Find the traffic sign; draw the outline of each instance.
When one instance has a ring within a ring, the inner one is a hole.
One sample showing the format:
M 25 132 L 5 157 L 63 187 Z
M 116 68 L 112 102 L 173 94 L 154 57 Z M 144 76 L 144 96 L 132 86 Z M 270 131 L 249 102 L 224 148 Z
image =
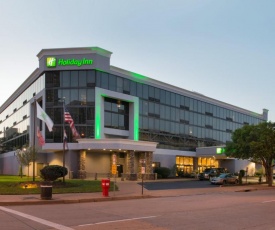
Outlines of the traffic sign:
M 112 174 L 114 174 L 114 176 L 117 172 L 117 165 L 114 165 L 113 163 L 112 168 Z

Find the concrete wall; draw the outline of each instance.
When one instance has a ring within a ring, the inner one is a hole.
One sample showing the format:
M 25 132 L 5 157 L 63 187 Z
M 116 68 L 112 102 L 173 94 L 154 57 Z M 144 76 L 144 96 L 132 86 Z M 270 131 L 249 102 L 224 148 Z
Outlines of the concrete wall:
M 111 164 L 110 163 L 111 159 L 111 155 L 108 153 L 103 153 L 87 152 L 86 155 L 86 172 L 89 173 L 109 173 L 110 171 Z
M 248 176 L 253 176 L 255 174 L 256 170 L 256 168 L 255 163 L 251 162 L 247 160 L 235 160 L 235 163 L 236 167 L 235 165 L 236 172 L 239 172 L 242 168 L 242 170 L 246 170 L 247 167 L 248 169 Z
M 227 169 L 228 172 L 233 173 L 237 172 L 235 166 L 235 159 L 221 159 L 223 160 L 219 160 L 219 167 L 221 167 Z

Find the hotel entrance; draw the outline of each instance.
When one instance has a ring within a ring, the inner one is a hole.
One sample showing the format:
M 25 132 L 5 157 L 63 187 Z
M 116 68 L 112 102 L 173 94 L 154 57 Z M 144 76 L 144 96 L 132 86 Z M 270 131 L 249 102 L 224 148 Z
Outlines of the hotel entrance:
M 123 173 L 123 165 L 119 164 L 117 166 L 117 173 L 118 177 L 121 177 Z
M 199 157 L 198 160 L 198 169 L 199 173 L 203 172 L 206 168 L 215 168 L 219 167 L 219 163 L 217 159 L 214 157 Z
M 192 171 L 193 173 L 194 168 L 194 164 L 193 157 L 180 156 L 176 156 L 176 175 L 178 176 L 187 177 L 191 176 Z

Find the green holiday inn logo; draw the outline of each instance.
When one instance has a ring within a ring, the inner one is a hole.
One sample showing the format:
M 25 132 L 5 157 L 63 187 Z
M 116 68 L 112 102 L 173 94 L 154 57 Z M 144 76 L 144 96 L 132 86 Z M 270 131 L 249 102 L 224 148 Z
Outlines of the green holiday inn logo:
M 63 58 L 58 59 L 54 57 L 47 57 L 46 62 L 46 66 L 49 68 L 53 68 L 57 66 L 74 66 L 81 67 L 83 65 L 92 65 L 93 61 L 92 59 L 88 59 L 84 58 L 80 59 L 61 59 Z
M 55 67 L 56 67 L 56 58 L 54 57 L 47 57 L 46 62 L 46 66 L 50 68 Z

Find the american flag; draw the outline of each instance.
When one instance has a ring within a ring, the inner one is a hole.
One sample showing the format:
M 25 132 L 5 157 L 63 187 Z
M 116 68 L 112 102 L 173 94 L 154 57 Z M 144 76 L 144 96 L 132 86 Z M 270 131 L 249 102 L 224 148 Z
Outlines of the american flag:
M 70 127 L 72 131 L 72 133 L 74 137 L 74 138 L 79 139 L 80 137 L 80 136 L 75 127 L 73 118 L 71 116 L 67 108 L 65 106 L 64 111 L 64 121 L 68 123 L 69 123 Z
M 40 146 L 41 146 L 45 145 L 45 140 L 40 131 L 39 127 L 37 127 L 37 132 L 38 142 Z

